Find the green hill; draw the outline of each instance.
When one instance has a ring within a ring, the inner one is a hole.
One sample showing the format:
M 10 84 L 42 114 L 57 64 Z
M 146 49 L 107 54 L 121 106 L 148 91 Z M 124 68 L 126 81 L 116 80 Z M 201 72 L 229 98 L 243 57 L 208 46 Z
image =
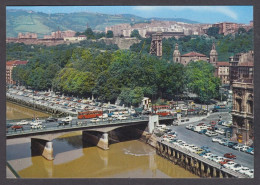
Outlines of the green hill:
M 105 27 L 125 23 L 129 23 L 133 24 L 143 22 L 147 22 L 151 21 L 148 19 L 129 14 L 123 14 L 115 15 L 96 13 L 85 12 L 69 13 L 61 13 L 49 14 L 38 12 L 29 11 L 23 10 L 13 10 L 9 9 L 11 10 L 7 10 L 6 17 L 6 31 L 7 37 L 17 37 L 19 32 L 25 33 L 26 32 L 33 32 L 38 34 L 38 37 L 49 34 L 53 31 L 57 31 L 59 26 L 59 30 L 72 30 L 76 31 L 81 32 L 85 31 L 87 25 L 94 30 L 99 30 L 104 31 Z M 188 23 L 194 23 L 193 21 L 182 19 Z M 153 18 L 153 19 L 162 20 L 162 19 Z M 178 18 L 175 20 L 179 20 Z

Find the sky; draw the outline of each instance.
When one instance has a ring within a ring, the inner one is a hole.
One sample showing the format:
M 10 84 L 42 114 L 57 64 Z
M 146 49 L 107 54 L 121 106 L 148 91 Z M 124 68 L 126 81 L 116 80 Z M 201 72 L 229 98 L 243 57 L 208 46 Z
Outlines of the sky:
M 153 17 L 164 18 L 183 18 L 195 21 L 202 23 L 230 22 L 243 23 L 248 24 L 253 18 L 253 6 L 8 6 L 7 9 L 15 9 L 32 10 L 37 12 L 50 13 L 61 13 L 84 12 L 94 12 L 108 14 L 133 14 L 142 17 L 149 18 Z

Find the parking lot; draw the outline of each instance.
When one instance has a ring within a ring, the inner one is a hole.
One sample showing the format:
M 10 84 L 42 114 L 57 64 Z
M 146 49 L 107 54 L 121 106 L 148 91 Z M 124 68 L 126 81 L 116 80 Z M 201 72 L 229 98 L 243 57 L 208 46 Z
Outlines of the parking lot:
M 233 161 L 235 162 L 252 169 L 254 168 L 254 156 L 245 152 L 235 150 L 226 146 L 220 145 L 220 144 L 216 142 L 212 142 L 212 137 L 207 136 L 204 134 L 200 134 L 196 132 L 186 129 L 186 126 L 190 124 L 191 123 L 187 124 L 183 124 L 178 126 L 170 126 L 169 128 L 176 132 L 178 134 L 177 138 L 184 141 L 189 144 L 193 144 L 198 147 L 207 146 L 210 148 L 211 152 L 212 153 L 223 157 L 225 153 L 232 153 L 238 157 Z M 228 113 L 212 113 L 210 116 L 200 121 L 199 121 L 192 123 L 192 125 L 196 125 L 202 122 L 207 124 L 211 121 L 216 121 L 219 119 L 219 115 L 221 115 L 222 119 L 222 120 L 229 121 L 231 120 L 231 115 Z M 225 129 L 225 130 L 230 128 L 222 126 L 217 125 L 217 127 Z M 225 138 L 225 136 L 218 133 L 218 137 Z M 231 138 L 227 138 L 228 140 Z

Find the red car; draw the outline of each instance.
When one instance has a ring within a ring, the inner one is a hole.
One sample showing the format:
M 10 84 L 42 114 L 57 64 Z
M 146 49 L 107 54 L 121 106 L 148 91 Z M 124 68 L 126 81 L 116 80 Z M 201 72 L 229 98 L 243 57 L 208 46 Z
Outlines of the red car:
M 234 155 L 231 153 L 228 153 L 224 154 L 224 157 L 231 159 L 236 159 L 236 155 Z
M 197 126 L 205 125 L 203 124 L 205 123 L 201 123 L 197 124 Z
M 17 131 L 15 130 L 19 129 L 23 130 L 23 126 L 21 125 L 13 125 L 12 127 L 11 125 L 11 129 Z
M 225 160 L 218 162 L 222 165 L 223 165 L 227 163 L 227 162 L 234 161 L 230 159 L 223 159 Z
M 212 121 L 209 123 L 213 126 L 217 125 L 216 124 L 216 121 Z

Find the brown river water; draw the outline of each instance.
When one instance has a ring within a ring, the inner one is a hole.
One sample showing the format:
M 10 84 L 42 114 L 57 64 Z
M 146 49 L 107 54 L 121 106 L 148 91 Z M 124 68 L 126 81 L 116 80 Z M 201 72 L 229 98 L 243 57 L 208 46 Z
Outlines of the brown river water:
M 7 160 L 21 177 L 22 178 L 199 178 L 184 169 L 157 155 L 153 148 L 137 140 L 128 141 L 124 142 L 111 144 L 106 151 L 94 146 L 88 146 L 82 143 L 82 139 L 81 132 L 79 131 L 64 135 L 54 140 L 53 139 L 54 157 L 54 161 L 48 161 L 40 156 L 31 157 L 30 142 L 30 138 L 20 139 L 14 142 L 7 142 Z M 19 117 L 20 115 L 25 116 L 16 107 L 15 110 L 18 114 L 11 113 L 7 111 L 7 119 L 24 119 L 27 117 Z M 7 110 L 13 109 L 9 107 L 9 102 L 7 105 Z M 28 114 L 28 118 L 34 116 Z M 11 118 L 8 116 L 10 115 L 15 116 Z M 21 109 L 24 110 L 23 106 Z

